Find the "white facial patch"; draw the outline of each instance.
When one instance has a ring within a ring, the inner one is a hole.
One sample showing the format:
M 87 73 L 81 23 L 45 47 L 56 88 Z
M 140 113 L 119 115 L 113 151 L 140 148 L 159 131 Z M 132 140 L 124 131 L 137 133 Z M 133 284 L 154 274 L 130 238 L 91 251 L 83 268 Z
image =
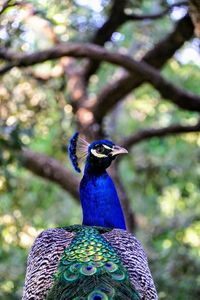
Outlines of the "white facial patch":
M 101 153 L 97 153 L 95 149 L 91 149 L 91 153 L 95 156 L 99 158 L 107 157 L 107 155 Z
M 103 146 L 105 149 L 112 150 L 112 148 L 108 146 L 103 144 Z

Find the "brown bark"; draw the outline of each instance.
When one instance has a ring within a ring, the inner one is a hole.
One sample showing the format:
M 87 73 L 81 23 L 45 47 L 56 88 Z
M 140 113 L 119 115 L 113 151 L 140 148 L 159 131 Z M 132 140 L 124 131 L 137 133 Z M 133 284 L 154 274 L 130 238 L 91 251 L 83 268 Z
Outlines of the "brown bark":
M 113 1 L 109 16 L 108 18 L 101 28 L 99 28 L 91 41 L 91 43 L 102 46 L 108 41 L 110 40 L 112 35 L 123 23 L 127 21 L 124 11 L 125 8 L 127 3 L 127 0 L 120 1 L 118 0 L 113 0 Z M 90 60 L 89 60 L 84 69 L 84 77 L 86 81 L 88 81 L 89 77 L 96 72 L 100 64 L 100 61 Z
M 189 3 L 189 12 L 190 14 L 195 27 L 195 33 L 199 39 L 200 37 L 200 1 L 198 0 L 190 0 Z
M 186 125 L 176 124 L 161 128 L 150 128 L 141 130 L 128 137 L 123 139 L 119 144 L 128 149 L 136 144 L 137 144 L 143 141 L 156 137 L 163 137 L 171 135 L 175 135 L 185 133 L 196 132 L 200 132 L 200 120 L 194 125 Z
M 163 17 L 169 13 L 174 7 L 188 6 L 188 1 L 179 1 L 181 2 L 174 3 L 166 7 L 164 10 L 157 13 L 147 14 L 140 15 L 136 14 L 133 13 L 133 14 L 126 15 L 126 19 L 129 20 L 133 21 L 150 20 L 155 20 Z
M 106 61 L 119 66 L 123 67 L 131 72 L 138 74 L 140 78 L 152 84 L 160 93 L 163 97 L 172 102 L 181 108 L 191 111 L 196 111 L 200 112 L 200 97 L 178 87 L 171 83 L 160 75 L 159 71 L 152 67 L 144 61 L 139 62 L 133 59 L 129 56 L 118 53 L 112 53 L 101 47 L 90 44 L 78 44 L 69 43 L 65 44 L 60 44 L 47 50 L 36 52 L 32 54 L 19 54 L 11 52 L 5 53 L 5 49 L 0 49 L 0 56 L 4 56 L 8 60 L 14 62 L 16 66 L 21 67 L 32 65 L 51 59 L 55 59 L 64 56 L 70 56 L 83 58 L 84 57 L 90 57 L 100 61 Z M 98 117 L 97 115 L 103 108 L 102 106 L 97 112 L 96 107 L 92 110 L 96 119 Z
M 64 167 L 63 165 L 53 158 L 43 154 L 34 152 L 30 150 L 26 149 L 23 149 L 19 154 L 23 164 L 26 168 L 35 174 L 43 178 L 51 181 L 52 182 L 56 183 L 73 196 L 75 200 L 79 202 L 79 195 L 78 191 L 79 181 L 77 177 L 71 172 Z
M 162 68 L 163 66 L 185 42 L 192 37 L 194 28 L 192 22 L 187 14 L 184 18 L 177 22 L 174 30 L 162 40 L 155 45 L 152 50 L 146 53 L 142 60 L 153 66 L 158 69 Z M 139 86 L 144 82 L 144 78 L 140 74 L 136 73 L 127 73 L 117 80 L 108 84 L 108 85 L 104 87 L 98 96 L 96 102 L 95 117 L 98 122 L 101 123 L 105 114 L 111 110 L 114 106 L 114 105 L 120 101 L 127 95 L 132 91 Z

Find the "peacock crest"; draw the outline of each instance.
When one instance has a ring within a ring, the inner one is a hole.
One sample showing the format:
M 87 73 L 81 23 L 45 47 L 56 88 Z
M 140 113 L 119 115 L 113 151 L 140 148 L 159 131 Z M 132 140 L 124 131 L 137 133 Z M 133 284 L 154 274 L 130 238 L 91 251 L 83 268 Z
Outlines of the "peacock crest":
M 70 142 L 68 150 L 69 157 L 73 166 L 75 170 L 79 173 L 81 172 L 80 166 L 79 164 L 85 160 L 87 156 L 88 152 L 89 143 L 87 141 L 80 137 L 79 133 L 77 131 L 72 137 L 70 140 Z

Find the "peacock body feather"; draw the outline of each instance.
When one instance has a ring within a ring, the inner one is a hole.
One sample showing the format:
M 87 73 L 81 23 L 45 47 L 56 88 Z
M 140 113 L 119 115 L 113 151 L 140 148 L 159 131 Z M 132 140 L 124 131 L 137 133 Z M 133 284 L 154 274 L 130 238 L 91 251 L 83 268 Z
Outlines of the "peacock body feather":
M 69 247 L 65 249 L 61 259 L 59 263 L 58 270 L 55 276 L 55 283 L 47 297 L 48 300 L 58 299 L 89 300 L 131 299 L 136 300 L 142 299 L 133 287 L 130 282 L 128 271 L 123 265 L 119 257 L 116 252 L 106 239 L 99 233 L 106 230 L 104 230 L 93 227 L 79 226 L 74 226 L 70 229 L 76 232 L 76 236 L 72 241 Z
M 113 182 L 106 170 L 118 154 L 126 153 L 126 150 L 107 140 L 102 140 L 96 141 L 90 144 L 80 138 L 78 133 L 75 133 L 70 142 L 69 151 L 69 156 L 75 170 L 81 173 L 80 160 L 85 159 L 84 175 L 80 184 L 80 197 L 83 214 L 83 221 L 82 225 L 75 225 L 70 227 L 53 229 L 45 231 L 37 238 L 29 254 L 25 284 L 23 296 L 22 300 L 40 300 L 44 299 L 49 300 L 114 300 L 125 299 L 139 300 L 143 299 L 148 300 L 158 299 L 151 274 L 149 270 L 146 255 L 140 244 L 134 236 L 126 231 L 125 221 L 118 196 Z

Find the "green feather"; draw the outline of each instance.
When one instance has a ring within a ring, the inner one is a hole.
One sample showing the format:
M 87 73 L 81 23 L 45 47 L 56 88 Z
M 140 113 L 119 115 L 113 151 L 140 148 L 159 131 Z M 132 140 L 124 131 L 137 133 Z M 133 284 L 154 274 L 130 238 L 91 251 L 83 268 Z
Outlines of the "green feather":
M 113 248 L 103 237 L 100 233 L 102 230 L 94 227 L 80 226 L 74 226 L 69 230 L 77 232 L 69 247 L 65 249 L 60 261 L 57 272 L 54 276 L 55 280 L 52 288 L 47 296 L 46 300 L 82 300 L 110 300 L 125 299 L 141 300 L 140 296 L 131 284 L 127 270 L 123 265 L 119 257 Z

